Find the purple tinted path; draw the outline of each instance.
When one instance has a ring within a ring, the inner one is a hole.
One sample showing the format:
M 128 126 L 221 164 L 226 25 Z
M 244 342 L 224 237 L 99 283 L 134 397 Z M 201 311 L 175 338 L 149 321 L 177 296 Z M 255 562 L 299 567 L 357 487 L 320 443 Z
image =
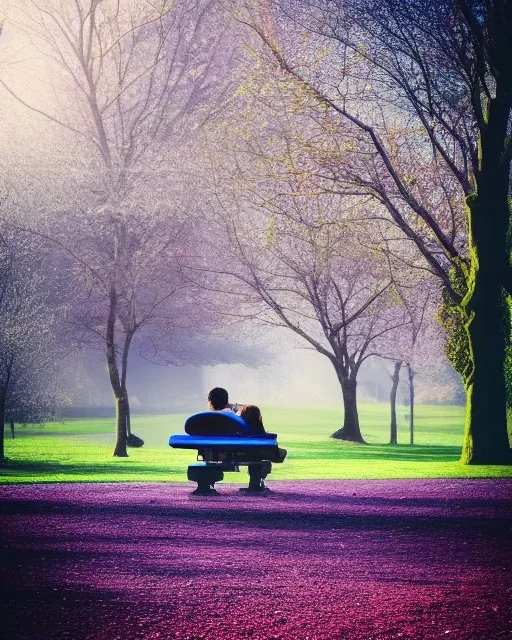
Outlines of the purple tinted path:
M 512 640 L 512 480 L 478 480 L 301 481 L 269 483 L 275 493 L 266 497 L 241 495 L 236 485 L 221 485 L 219 498 L 190 497 L 190 484 L 65 484 L 1 486 L 0 508 L 2 539 L 0 557 L 4 591 L 0 605 L 0 639 L 5 640 L 241 640 L 388 640 L 395 639 Z

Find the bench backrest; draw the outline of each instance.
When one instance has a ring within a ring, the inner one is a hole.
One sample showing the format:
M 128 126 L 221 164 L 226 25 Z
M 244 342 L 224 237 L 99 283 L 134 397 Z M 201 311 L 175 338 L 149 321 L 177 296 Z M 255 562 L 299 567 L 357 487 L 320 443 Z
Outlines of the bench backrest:
M 195 414 L 191 416 L 186 420 L 184 429 L 187 434 L 194 436 L 234 436 L 247 434 L 248 430 L 248 425 L 241 417 L 232 412 L 222 411 L 208 411 Z

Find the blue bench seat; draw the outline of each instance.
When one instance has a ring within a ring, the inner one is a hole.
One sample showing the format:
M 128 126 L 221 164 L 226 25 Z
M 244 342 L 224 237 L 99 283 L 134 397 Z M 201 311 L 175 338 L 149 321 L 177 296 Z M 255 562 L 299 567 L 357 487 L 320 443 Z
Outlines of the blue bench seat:
M 214 436 L 172 435 L 169 440 L 169 445 L 173 448 L 189 449 L 208 448 L 212 448 L 227 451 L 232 451 L 241 450 L 250 451 L 256 448 L 261 448 L 270 450 L 278 446 L 276 434 L 267 434 L 268 437 L 256 436 Z

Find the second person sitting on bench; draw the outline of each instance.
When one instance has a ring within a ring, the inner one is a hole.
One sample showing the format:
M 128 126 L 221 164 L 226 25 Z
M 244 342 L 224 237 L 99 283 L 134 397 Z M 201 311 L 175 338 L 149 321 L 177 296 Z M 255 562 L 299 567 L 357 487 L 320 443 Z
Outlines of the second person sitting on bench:
M 266 433 L 263 423 L 261 411 L 256 405 L 245 405 L 238 411 L 238 415 L 243 418 L 248 425 L 249 429 L 246 435 L 251 436 L 258 436 Z
M 248 426 L 248 431 L 247 436 L 261 436 L 267 433 L 264 427 L 261 411 L 256 405 L 245 405 L 238 411 L 238 415 L 244 419 Z M 287 449 L 277 448 L 277 454 L 281 463 L 286 457 L 287 453 Z

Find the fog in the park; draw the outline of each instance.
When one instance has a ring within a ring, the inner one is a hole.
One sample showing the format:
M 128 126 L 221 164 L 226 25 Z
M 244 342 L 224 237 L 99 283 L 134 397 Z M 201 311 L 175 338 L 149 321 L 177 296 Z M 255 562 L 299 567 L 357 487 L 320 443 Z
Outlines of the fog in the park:
M 410 3 L 376 5 L 374 17 L 361 2 L 340 3 L 339 15 L 325 2 L 206 0 L 187 2 L 116 0 L 11 0 L 0 7 L 0 415 L 3 422 L 38 422 L 100 408 L 115 412 L 116 456 L 125 457 L 130 413 L 202 410 L 209 387 L 226 386 L 233 401 L 286 406 L 337 405 L 341 413 L 337 439 L 364 443 L 357 402 L 379 400 L 392 406 L 432 403 L 467 404 L 462 462 L 501 463 L 510 458 L 507 418 L 510 348 L 509 215 L 510 109 L 503 51 L 484 45 L 477 23 L 449 21 L 438 3 L 427 3 L 419 23 Z
M 177 410 L 184 411 L 205 410 L 208 391 L 215 386 L 224 386 L 229 392 L 231 402 L 241 404 L 250 402 L 262 406 L 275 405 L 295 407 L 312 407 L 325 405 L 342 408 L 341 390 L 329 362 L 320 355 L 297 344 L 297 340 L 288 340 L 278 331 L 275 340 L 269 339 L 251 342 L 251 348 L 259 350 L 260 358 L 256 363 L 247 364 L 247 352 L 241 351 L 238 362 L 222 363 L 205 367 L 182 366 L 156 366 L 135 356 L 130 366 L 131 405 L 134 412 L 144 412 Z M 66 410 L 68 414 L 101 412 L 114 415 L 108 385 L 108 374 L 100 355 L 89 353 L 83 361 L 80 389 L 75 393 L 74 406 Z M 448 366 L 429 375 L 419 376 L 416 385 L 417 403 L 436 404 L 460 404 L 463 399 L 463 389 L 457 376 Z M 376 359 L 361 371 L 360 396 L 363 401 L 389 402 L 392 368 L 385 362 Z M 404 376 L 399 385 L 397 401 L 405 417 L 409 411 L 408 382 Z

